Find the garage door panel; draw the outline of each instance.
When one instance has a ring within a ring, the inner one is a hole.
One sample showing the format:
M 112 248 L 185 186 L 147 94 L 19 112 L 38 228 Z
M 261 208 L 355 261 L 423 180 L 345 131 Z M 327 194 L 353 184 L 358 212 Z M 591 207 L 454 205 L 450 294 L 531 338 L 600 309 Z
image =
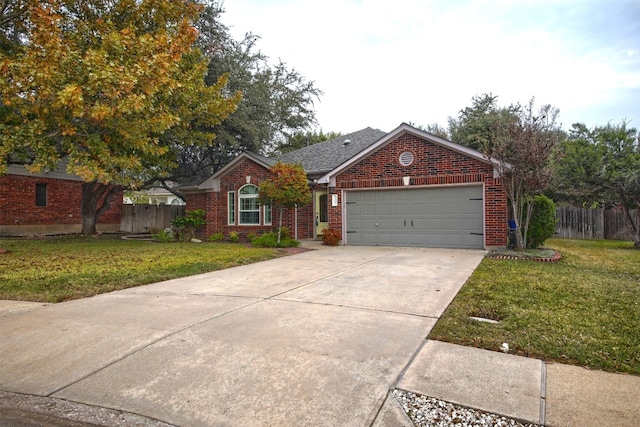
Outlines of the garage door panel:
M 400 217 L 395 217 L 391 219 L 390 224 L 391 224 L 389 228 L 395 231 L 396 232 L 403 232 L 407 227 L 406 223 L 406 219 L 404 219 Z
M 397 216 L 400 215 L 406 215 L 410 213 L 411 211 L 409 206 L 405 204 L 396 202 L 392 207 L 392 214 Z
M 355 191 L 346 193 L 347 227 L 347 244 L 474 248 L 484 248 L 482 186 L 462 186 L 414 189 Z
M 392 217 L 394 213 L 393 209 L 393 205 L 389 204 L 381 204 L 376 207 L 376 212 L 378 216 L 387 217 Z
M 371 192 L 363 192 L 359 194 L 360 196 L 360 201 L 363 203 L 371 203 L 375 204 L 375 203 L 377 199 L 377 195 Z

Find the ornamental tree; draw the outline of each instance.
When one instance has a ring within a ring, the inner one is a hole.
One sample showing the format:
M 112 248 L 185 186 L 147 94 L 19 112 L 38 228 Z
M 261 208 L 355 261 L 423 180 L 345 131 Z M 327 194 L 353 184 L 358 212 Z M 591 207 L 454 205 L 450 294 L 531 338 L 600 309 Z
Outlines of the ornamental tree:
M 51 170 L 61 158 L 68 157 L 68 172 L 79 176 L 85 181 L 82 202 L 82 234 L 95 234 L 95 225 L 100 214 L 107 209 L 112 196 L 124 188 L 134 188 L 143 182 L 174 169 L 177 149 L 184 144 L 211 145 L 215 134 L 202 130 L 221 123 L 235 109 L 241 95 L 225 93 L 226 75 L 207 87 L 204 78 L 207 72 L 207 61 L 194 44 L 198 34 L 193 26 L 203 7 L 194 1 L 152 0 L 45 0 L 31 3 L 24 15 L 24 43 L 14 51 L 0 53 L 0 68 L 3 78 L 0 82 L 0 173 L 4 173 L 10 156 L 29 162 L 29 171 Z
M 518 105 L 509 107 L 510 113 L 501 115 L 492 127 L 492 131 L 483 148 L 484 154 L 496 161 L 496 169 L 503 183 L 516 225 L 516 246 L 520 251 L 528 247 L 528 231 L 534 205 L 533 198 L 548 187 L 552 177 L 551 158 L 555 145 L 563 134 L 556 123 L 558 110 L 549 105 L 542 106 L 535 112 L 533 99 L 524 107 Z
M 259 200 L 262 205 L 272 203 L 279 212 L 277 245 L 280 245 L 283 213 L 285 207 L 289 208 L 300 207 L 311 203 L 312 197 L 311 191 L 309 187 L 305 171 L 301 165 L 293 164 L 287 164 L 279 161 L 270 168 L 271 175 L 270 178 L 262 182 L 259 187 Z

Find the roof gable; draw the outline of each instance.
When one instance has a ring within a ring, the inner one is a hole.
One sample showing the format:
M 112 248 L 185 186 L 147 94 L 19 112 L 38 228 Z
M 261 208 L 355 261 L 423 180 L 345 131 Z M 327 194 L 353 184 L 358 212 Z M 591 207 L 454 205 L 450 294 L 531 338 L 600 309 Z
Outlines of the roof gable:
M 191 187 L 182 187 L 183 192 L 205 190 L 220 191 L 220 178 L 226 174 L 238 165 L 245 159 L 256 163 L 264 168 L 268 169 L 275 164 L 278 160 L 269 158 L 250 152 L 243 152 L 226 165 L 198 184 Z
M 478 151 L 447 140 L 416 128 L 403 122 L 399 127 L 387 134 L 352 157 L 348 159 L 318 179 L 318 183 L 330 183 L 334 181 L 336 176 L 350 167 L 356 164 L 393 141 L 403 134 L 409 133 L 427 141 L 437 144 L 456 152 L 477 160 L 494 165 L 497 163 Z

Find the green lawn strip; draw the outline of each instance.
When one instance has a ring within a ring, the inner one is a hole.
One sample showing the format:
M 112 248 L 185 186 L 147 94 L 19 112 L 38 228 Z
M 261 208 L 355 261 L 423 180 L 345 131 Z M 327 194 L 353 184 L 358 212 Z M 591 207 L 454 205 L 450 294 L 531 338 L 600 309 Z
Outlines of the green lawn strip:
M 629 242 L 603 241 L 583 241 L 552 239 L 546 245 L 562 253 L 563 259 L 555 263 L 546 263 L 520 260 L 484 259 L 437 323 L 429 338 L 498 351 L 502 343 L 508 343 L 511 353 L 610 371 L 640 375 L 640 252 L 632 250 Z M 500 320 L 498 324 L 482 323 L 469 319 L 469 315 Z
M 238 244 L 210 243 L 157 243 L 116 239 L 70 238 L 30 240 L 2 240 L 0 245 L 10 251 L 0 256 L 0 299 L 49 302 L 57 302 L 91 296 L 112 291 L 226 268 L 273 258 L 281 255 L 280 250 L 265 248 L 253 248 Z

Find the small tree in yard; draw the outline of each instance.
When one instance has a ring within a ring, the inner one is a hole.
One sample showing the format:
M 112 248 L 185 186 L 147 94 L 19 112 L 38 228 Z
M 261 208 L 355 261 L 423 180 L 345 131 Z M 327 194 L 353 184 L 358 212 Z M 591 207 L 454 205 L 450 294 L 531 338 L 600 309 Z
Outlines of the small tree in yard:
M 528 231 L 534 205 L 533 198 L 547 188 L 551 179 L 550 159 L 554 148 L 562 133 L 556 124 L 558 110 L 548 105 L 542 107 L 535 114 L 532 99 L 526 107 L 516 106 L 509 109 L 515 113 L 502 115 L 490 137 L 489 143 L 484 145 L 484 153 L 498 162 L 496 167 L 503 182 L 516 224 L 516 246 L 520 251 L 528 247 Z
M 279 216 L 278 223 L 278 233 L 277 242 L 280 246 L 283 215 L 283 211 L 285 207 L 290 208 L 299 207 L 311 203 L 312 195 L 308 185 L 306 174 L 302 166 L 294 164 L 286 164 L 279 161 L 270 168 L 271 177 L 260 184 L 259 189 L 259 200 L 262 205 L 272 203 L 278 211 Z

